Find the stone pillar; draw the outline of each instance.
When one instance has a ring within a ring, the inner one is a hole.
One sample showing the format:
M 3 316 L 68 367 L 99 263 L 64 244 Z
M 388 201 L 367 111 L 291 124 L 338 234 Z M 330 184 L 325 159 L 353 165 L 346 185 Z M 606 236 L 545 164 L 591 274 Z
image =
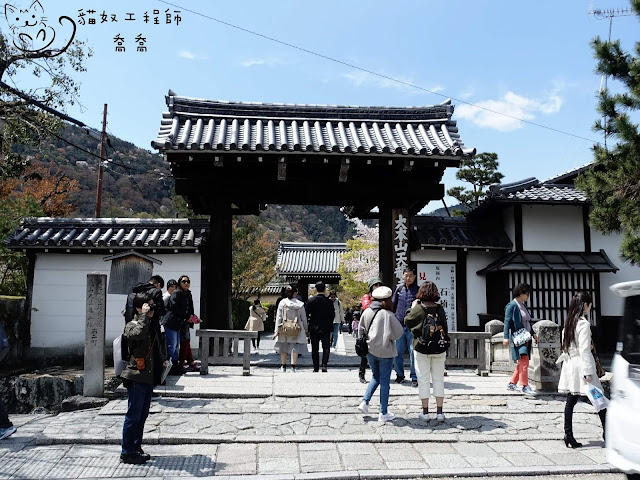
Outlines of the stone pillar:
M 557 365 L 556 362 L 561 352 L 561 336 L 560 327 L 554 322 L 547 320 L 537 321 L 532 327 L 538 338 L 538 343 L 533 345 L 529 368 L 529 382 L 537 391 L 553 392 L 557 392 L 558 383 L 560 375 L 561 365 Z
M 502 321 L 495 319 L 485 323 L 485 332 L 491 333 L 492 337 L 491 340 L 486 343 L 486 357 L 488 360 L 488 368 L 490 372 L 504 372 L 511 373 L 513 366 L 510 357 L 510 352 L 509 347 L 504 347 L 502 344 L 504 325 Z
M 83 396 L 103 397 L 104 393 L 105 339 L 106 308 L 107 274 L 92 273 L 87 275 L 86 325 L 85 334 L 84 361 L 84 379 Z

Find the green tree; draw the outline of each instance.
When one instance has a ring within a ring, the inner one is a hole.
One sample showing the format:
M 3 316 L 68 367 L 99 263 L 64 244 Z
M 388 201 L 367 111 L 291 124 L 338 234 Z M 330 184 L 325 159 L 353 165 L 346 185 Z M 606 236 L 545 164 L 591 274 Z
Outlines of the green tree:
M 486 190 L 489 185 L 498 183 L 505 176 L 497 171 L 499 163 L 497 154 L 485 152 L 476 155 L 470 159 L 463 160 L 461 167 L 456 174 L 457 179 L 470 183 L 472 186 L 471 190 L 460 186 L 453 187 L 447 190 L 447 195 L 451 196 L 470 209 L 477 207 L 482 200 L 486 197 Z M 453 216 L 461 216 L 465 213 L 460 210 L 453 210 Z
M 264 288 L 275 273 L 274 267 L 276 262 L 278 242 L 274 235 L 267 231 L 262 233 L 257 222 L 251 221 L 240 225 L 236 219 L 232 226 L 232 296 L 239 299 L 246 300 Z
M 609 143 L 609 146 L 598 144 L 593 147 L 595 166 L 582 174 L 576 181 L 576 187 L 583 191 L 594 204 L 590 216 L 590 226 L 605 234 L 615 232 L 623 234 L 620 252 L 622 258 L 634 264 L 640 264 L 640 133 L 637 125 L 630 120 L 640 111 L 640 41 L 636 43 L 635 54 L 626 52 L 621 48 L 620 41 L 604 41 L 597 37 L 591 42 L 597 61 L 596 71 L 617 81 L 623 86 L 621 93 L 615 93 L 607 89 L 600 92 L 598 110 L 604 119 L 595 123 L 594 130 L 602 132 Z M 636 15 L 640 18 L 640 0 L 632 0 L 631 5 Z M 611 140 L 617 142 L 611 146 Z
M 92 56 L 92 52 L 83 42 L 75 41 L 63 54 L 58 50 L 27 51 L 16 48 L 5 34 L 0 31 L 0 78 L 7 86 L 0 86 L 0 177 L 19 175 L 28 164 L 28 160 L 18 153 L 16 146 L 25 145 L 39 145 L 42 139 L 50 137 L 50 133 L 59 131 L 62 126 L 62 121 L 21 97 L 10 85 L 19 85 L 22 77 L 42 79 L 43 85 L 22 92 L 48 107 L 64 112 L 67 106 L 77 104 L 79 96 L 79 83 L 72 77 L 74 73 L 84 72 L 86 59 Z

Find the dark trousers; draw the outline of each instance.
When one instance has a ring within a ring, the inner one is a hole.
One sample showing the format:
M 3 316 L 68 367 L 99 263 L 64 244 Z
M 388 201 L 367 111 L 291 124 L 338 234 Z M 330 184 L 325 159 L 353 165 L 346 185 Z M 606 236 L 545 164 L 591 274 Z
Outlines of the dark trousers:
M 574 408 L 578 401 L 581 395 L 574 395 L 568 392 L 567 396 L 564 413 L 564 430 L 565 434 L 573 435 L 572 428 L 572 420 Z M 606 408 L 598 412 L 598 413 L 604 432 L 606 424 Z
M 312 349 L 312 356 L 313 366 L 315 371 L 319 370 L 319 343 L 322 342 L 323 353 L 322 358 L 322 366 L 326 366 L 328 363 L 330 351 L 330 340 L 331 332 L 310 332 L 310 338 Z
M 128 409 L 124 421 L 121 453 L 126 454 L 130 454 L 141 450 L 144 425 L 149 414 L 153 385 L 144 383 L 126 380 L 125 385 L 128 391 Z
M 256 339 L 251 338 L 252 346 L 255 348 L 259 348 L 260 340 L 260 332 L 256 332 L 258 333 L 258 335 Z
M 7 412 L 3 402 L 0 399 L 0 428 L 4 429 L 13 426 L 12 422 L 9 420 Z
M 368 361 L 366 356 L 362 357 L 361 358 L 359 370 L 359 377 L 360 377 L 364 378 L 366 369 L 368 368 Z

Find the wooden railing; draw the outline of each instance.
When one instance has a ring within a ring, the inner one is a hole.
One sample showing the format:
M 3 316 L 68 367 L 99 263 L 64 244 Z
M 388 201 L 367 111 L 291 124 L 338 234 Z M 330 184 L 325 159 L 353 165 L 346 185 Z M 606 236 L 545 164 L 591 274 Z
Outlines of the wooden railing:
M 487 373 L 486 342 L 491 340 L 491 334 L 487 332 L 448 332 L 451 339 L 451 345 L 447 353 L 446 366 L 476 366 L 478 370 L 476 374 L 482 375 Z
M 199 350 L 201 361 L 200 375 L 208 374 L 208 365 L 243 365 L 243 375 L 250 375 L 250 367 L 251 339 L 257 339 L 258 332 L 241 330 L 226 330 L 198 329 L 195 334 L 200 337 Z M 241 358 L 239 355 L 239 346 L 240 340 L 243 340 L 243 354 Z

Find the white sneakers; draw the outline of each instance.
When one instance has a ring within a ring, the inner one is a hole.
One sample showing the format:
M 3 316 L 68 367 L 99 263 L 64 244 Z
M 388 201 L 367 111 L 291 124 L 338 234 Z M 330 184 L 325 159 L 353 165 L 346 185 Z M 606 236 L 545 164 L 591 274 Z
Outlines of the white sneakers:
M 363 413 L 368 413 L 369 409 L 369 405 L 364 401 L 362 401 L 357 408 L 360 411 Z
M 425 421 L 429 421 L 430 419 L 429 414 L 418 413 L 418 417 L 419 419 Z M 444 421 L 446 418 L 444 414 L 440 413 L 436 415 L 435 419 L 440 422 Z
M 532 389 L 529 385 L 525 385 L 524 387 L 523 385 L 521 392 L 525 395 L 535 395 L 538 393 Z
M 392 420 L 395 419 L 395 415 L 393 413 L 389 412 L 386 413 L 388 414 L 384 414 L 380 413 L 378 418 L 378 422 L 384 423 Z

